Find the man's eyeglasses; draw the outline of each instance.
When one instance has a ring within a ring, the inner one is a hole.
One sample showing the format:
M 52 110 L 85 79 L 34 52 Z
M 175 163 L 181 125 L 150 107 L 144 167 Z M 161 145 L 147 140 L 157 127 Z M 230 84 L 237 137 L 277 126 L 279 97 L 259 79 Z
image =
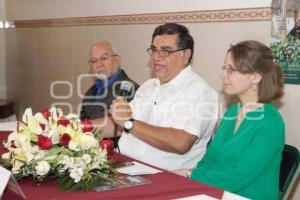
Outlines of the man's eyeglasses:
M 234 68 L 230 65 L 225 65 L 223 66 L 222 67 L 223 72 L 224 71 L 229 75 L 233 74 L 234 72 L 238 71 L 238 70 Z
M 98 58 L 91 58 L 87 61 L 91 64 L 94 64 L 100 61 L 100 62 L 104 62 L 108 60 L 110 58 L 115 56 L 119 56 L 115 54 L 111 54 L 113 55 L 105 55 Z
M 178 51 L 182 51 L 186 49 L 169 50 L 169 49 L 156 50 L 158 49 L 152 48 L 151 47 L 146 50 L 149 55 L 153 55 L 154 53 L 158 53 L 160 56 L 165 58 L 166 57 L 167 57 L 173 53 L 177 52 Z

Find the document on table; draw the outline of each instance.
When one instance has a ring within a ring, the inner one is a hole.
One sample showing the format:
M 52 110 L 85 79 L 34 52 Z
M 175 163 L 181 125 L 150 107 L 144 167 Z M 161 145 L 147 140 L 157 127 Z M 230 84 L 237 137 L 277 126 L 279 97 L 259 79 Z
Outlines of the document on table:
M 221 200 L 250 200 L 250 199 L 240 196 L 236 194 L 231 193 L 226 191 L 224 191 L 223 195 Z M 220 200 L 213 197 L 208 196 L 204 194 L 199 195 L 192 196 L 176 199 L 177 200 Z
M 162 171 L 151 167 L 143 164 L 133 160 L 132 165 L 131 165 L 118 168 L 117 169 L 118 172 L 121 173 L 129 175 L 139 175 L 150 174 L 154 174 L 162 172 Z
M 8 170 L 1 166 L 0 167 L 0 178 L 1 176 L 0 183 L 0 200 L 5 188 L 7 187 L 19 196 L 23 198 L 23 199 L 27 199 L 25 195 L 20 187 L 14 177 L 11 173 L 12 172 Z
M 175 200 L 220 200 L 206 195 L 204 194 L 200 194 L 202 195 L 198 195 L 186 197 L 177 199 Z
M 223 200 L 251 200 L 245 197 L 243 197 L 239 195 L 235 194 L 225 191 L 224 192 L 222 199 Z

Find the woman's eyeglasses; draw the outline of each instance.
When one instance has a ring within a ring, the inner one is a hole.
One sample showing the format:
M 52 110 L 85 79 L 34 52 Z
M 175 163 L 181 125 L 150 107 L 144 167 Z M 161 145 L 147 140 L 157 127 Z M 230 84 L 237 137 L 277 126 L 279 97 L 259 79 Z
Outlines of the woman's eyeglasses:
M 223 66 L 222 67 L 223 72 L 224 71 L 229 75 L 233 74 L 234 72 L 238 71 L 238 70 L 234 68 L 230 65 L 225 65 Z

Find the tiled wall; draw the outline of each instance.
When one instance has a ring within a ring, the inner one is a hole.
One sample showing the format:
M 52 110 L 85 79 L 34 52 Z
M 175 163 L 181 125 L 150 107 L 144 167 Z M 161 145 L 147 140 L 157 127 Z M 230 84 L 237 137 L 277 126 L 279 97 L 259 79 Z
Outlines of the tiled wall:
M 90 45 L 99 40 L 109 39 L 118 47 L 124 63 L 123 67 L 131 77 L 141 84 L 151 76 L 148 66 L 148 56 L 144 50 L 149 47 L 152 33 L 154 28 L 164 21 L 163 14 L 154 14 L 149 17 L 142 15 L 132 17 L 131 23 L 128 17 L 116 16 L 107 19 L 103 18 L 96 18 L 97 23 L 89 24 L 91 18 L 71 18 L 63 20 L 18 21 L 19 28 L 6 30 L 6 48 L 7 80 L 8 96 L 16 101 L 19 113 L 23 112 L 24 108 L 31 107 L 37 111 L 54 103 L 63 105 L 70 104 L 72 111 L 76 112 L 81 99 L 78 93 L 84 92 L 92 82 L 87 78 L 77 85 L 78 77 L 82 74 L 87 73 L 89 69 L 87 61 Z M 197 14 L 195 20 L 187 15 L 169 14 L 173 16 L 179 16 L 181 22 L 189 28 L 196 41 L 193 67 L 200 74 L 215 88 L 219 91 L 221 87 L 220 74 L 220 67 L 223 63 L 224 55 L 229 45 L 238 41 L 248 39 L 254 39 L 268 44 L 270 35 L 269 10 L 264 8 L 253 11 L 247 10 L 237 12 L 245 13 L 239 16 L 226 11 L 218 11 L 212 12 L 208 15 Z M 297 103 L 300 99 L 299 86 L 286 85 L 286 93 L 281 110 L 287 124 L 287 143 L 295 145 L 300 149 L 300 137 L 297 132 L 300 128 L 298 115 L 300 108 Z M 66 82 L 72 83 L 73 91 L 72 95 L 63 99 L 53 98 L 50 93 L 52 81 L 66 81 L 54 87 L 54 93 L 59 96 L 65 96 L 71 91 Z M 295 195 L 295 199 L 300 199 L 299 192 Z M 248 19 L 243 18 L 248 13 Z M 69 111 L 65 105 L 64 110 Z M 80 86 L 81 91 L 77 91 Z

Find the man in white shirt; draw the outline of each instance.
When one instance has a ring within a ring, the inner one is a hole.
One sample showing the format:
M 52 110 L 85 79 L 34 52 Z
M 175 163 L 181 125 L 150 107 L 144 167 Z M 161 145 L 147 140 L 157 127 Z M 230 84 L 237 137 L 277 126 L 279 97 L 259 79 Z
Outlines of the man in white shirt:
M 167 170 L 174 170 L 182 168 L 193 168 L 196 164 L 203 156 L 214 129 L 217 120 L 218 106 L 218 96 L 215 90 L 210 87 L 200 76 L 193 71 L 190 65 L 193 53 L 194 40 L 185 26 L 174 23 L 167 23 L 156 28 L 152 37 L 152 43 L 150 47 L 147 51 L 150 56 L 150 63 L 152 72 L 156 78 L 151 79 L 145 82 L 137 91 L 133 100 L 129 103 L 120 97 L 113 101 L 110 107 L 110 111 L 114 122 L 124 129 L 119 142 L 120 152 L 133 158 Z

